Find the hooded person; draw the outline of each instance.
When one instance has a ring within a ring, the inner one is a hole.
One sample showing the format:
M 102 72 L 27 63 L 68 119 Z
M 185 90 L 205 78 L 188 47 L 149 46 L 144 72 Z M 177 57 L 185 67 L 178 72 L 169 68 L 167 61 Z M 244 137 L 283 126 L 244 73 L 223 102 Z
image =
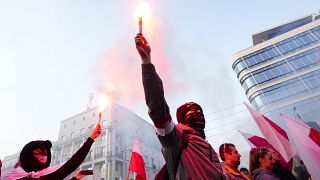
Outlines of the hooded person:
M 49 140 L 43 141 L 40 140 L 36 141 L 32 141 L 25 145 L 23 149 L 21 151 L 19 159 L 20 163 L 20 165 L 26 172 L 30 172 L 34 171 L 35 172 L 49 167 L 51 160 L 51 152 L 50 150 L 52 146 L 52 144 Z
M 10 170 L 2 179 L 9 180 L 14 180 L 18 179 L 25 180 L 35 179 L 44 180 L 64 179 L 66 177 L 79 167 L 79 165 L 83 162 L 91 147 L 93 143 L 95 138 L 101 134 L 101 127 L 99 123 L 97 125 L 87 140 L 82 146 L 67 162 L 54 166 L 49 166 L 51 162 L 51 150 L 52 144 L 49 140 L 44 141 L 40 140 L 36 141 L 32 141 L 25 145 L 21 152 L 19 157 L 19 161 L 14 169 Z
M 0 180 L 1 180 L 1 176 L 2 166 L 2 162 L 0 158 Z
M 146 102 L 149 109 L 149 115 L 155 126 L 157 136 L 161 144 L 161 149 L 166 163 L 158 173 L 155 178 L 157 180 L 170 179 L 172 180 L 177 179 L 181 180 L 188 179 L 195 179 L 199 180 L 206 179 L 224 179 L 222 168 L 217 155 L 211 145 L 206 141 L 204 132 L 205 124 L 205 120 L 201 106 L 196 103 L 192 102 L 185 103 L 177 109 L 176 115 L 178 124 L 175 124 L 172 120 L 169 108 L 164 97 L 164 93 L 162 81 L 156 72 L 154 65 L 151 63 L 150 48 L 142 34 L 138 34 L 135 38 L 136 47 L 142 59 L 142 78 Z

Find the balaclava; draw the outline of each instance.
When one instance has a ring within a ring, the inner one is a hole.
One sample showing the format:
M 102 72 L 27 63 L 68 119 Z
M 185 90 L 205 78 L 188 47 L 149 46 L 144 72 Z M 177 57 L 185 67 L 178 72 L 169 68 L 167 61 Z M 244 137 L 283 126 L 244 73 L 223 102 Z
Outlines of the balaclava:
M 180 106 L 177 110 L 176 115 L 178 123 L 180 123 L 188 126 L 198 131 L 200 136 L 204 137 L 205 120 L 201 106 L 193 102 L 189 102 Z
M 35 172 L 46 168 L 49 167 L 51 160 L 51 153 L 50 149 L 52 146 L 51 142 L 48 140 L 44 141 L 32 141 L 29 143 L 25 145 L 20 154 L 20 158 L 21 166 L 26 172 L 36 171 Z M 43 149 L 43 148 L 47 149 L 47 162 L 44 164 L 40 163 L 33 155 L 33 153 L 32 151 L 36 149 Z

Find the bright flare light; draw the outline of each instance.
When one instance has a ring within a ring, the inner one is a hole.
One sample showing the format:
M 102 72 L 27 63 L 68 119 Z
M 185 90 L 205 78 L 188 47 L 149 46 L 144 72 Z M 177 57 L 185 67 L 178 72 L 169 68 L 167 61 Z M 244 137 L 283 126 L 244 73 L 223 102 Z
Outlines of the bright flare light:
M 107 105 L 110 105 L 111 102 L 109 96 L 105 93 L 100 93 L 98 97 L 99 105 L 99 113 L 102 113 Z
M 138 4 L 133 13 L 134 18 L 136 22 L 139 22 L 139 19 L 144 21 L 144 24 L 148 24 L 146 23 L 151 19 L 152 13 L 151 9 L 148 3 L 146 2 L 142 2 Z

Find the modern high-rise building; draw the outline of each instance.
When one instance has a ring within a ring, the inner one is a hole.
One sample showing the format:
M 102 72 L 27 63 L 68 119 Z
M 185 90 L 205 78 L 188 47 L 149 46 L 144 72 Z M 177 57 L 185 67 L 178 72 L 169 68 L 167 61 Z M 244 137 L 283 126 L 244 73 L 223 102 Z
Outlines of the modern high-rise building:
M 284 127 L 284 122 L 279 115 L 280 112 L 306 123 L 318 129 L 320 120 L 320 20 L 320 14 L 311 14 L 258 33 L 253 35 L 253 46 L 236 53 L 231 57 L 232 67 L 252 106 L 258 111 L 264 114 Z
M 153 126 L 131 111 L 113 102 L 109 107 L 108 105 L 102 115 L 102 134 L 96 139 L 84 161 L 76 171 L 69 176 L 71 177 L 78 169 L 91 169 L 95 173 L 82 179 L 87 180 L 117 180 L 126 179 L 128 172 L 128 168 L 136 136 L 138 136 L 140 140 L 141 149 L 145 165 L 146 172 L 148 179 L 153 179 L 162 166 L 164 161 L 160 149 L 160 144 L 158 140 Z M 60 122 L 60 128 L 57 142 L 53 142 L 52 150 L 52 158 L 51 165 L 55 165 L 69 160 L 74 153 L 80 148 L 90 135 L 95 126 L 98 121 L 98 107 L 90 108 L 83 112 L 73 116 Z M 4 174 L 13 167 L 18 160 L 20 152 L 7 157 L 3 161 L 2 173 Z M 135 174 L 129 173 L 129 180 L 134 179 Z

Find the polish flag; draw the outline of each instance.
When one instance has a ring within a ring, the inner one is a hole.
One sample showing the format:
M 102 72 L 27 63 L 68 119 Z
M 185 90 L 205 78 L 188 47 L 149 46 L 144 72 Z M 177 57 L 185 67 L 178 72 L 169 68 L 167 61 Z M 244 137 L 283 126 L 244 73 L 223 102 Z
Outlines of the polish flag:
M 256 135 L 254 135 L 240 131 L 239 131 L 244 138 L 250 146 L 252 148 L 257 148 L 262 147 L 273 148 L 280 156 L 280 160 L 282 165 L 286 167 L 290 170 L 292 169 L 293 161 L 293 159 L 292 159 L 288 162 L 285 161 L 285 160 L 279 152 L 264 138 Z
M 285 119 L 285 120 L 296 146 L 303 161 L 311 175 L 312 179 L 320 179 L 320 148 L 318 144 L 311 138 L 310 134 L 314 135 L 315 134 L 320 133 L 315 131 L 311 132 L 311 128 L 303 123 L 288 117 L 283 114 L 280 115 Z
M 312 128 L 305 124 L 299 121 L 293 119 L 287 116 L 282 113 L 279 114 L 285 119 L 290 119 L 295 121 L 295 122 L 299 124 L 299 126 L 303 127 L 303 129 L 306 135 L 310 136 L 308 137 L 311 138 L 320 148 L 320 132 L 319 132 L 313 128 Z
M 287 133 L 280 127 L 272 121 L 263 115 L 255 111 L 255 110 L 245 103 L 246 106 L 259 128 L 263 135 L 274 148 L 274 149 L 280 153 L 287 163 L 288 162 L 289 162 L 291 158 L 295 155 L 297 151 L 293 144 L 290 143 L 289 140 Z
M 144 180 L 148 179 L 146 177 L 145 165 L 141 151 L 139 138 L 137 136 L 135 142 L 134 147 L 132 153 L 132 154 L 129 166 L 127 180 L 129 176 L 130 171 L 136 173 L 136 177 L 135 180 Z
M 250 146 L 251 148 L 268 147 L 272 147 L 272 146 L 266 139 L 259 136 L 254 135 L 240 131 L 239 131 L 244 138 Z

